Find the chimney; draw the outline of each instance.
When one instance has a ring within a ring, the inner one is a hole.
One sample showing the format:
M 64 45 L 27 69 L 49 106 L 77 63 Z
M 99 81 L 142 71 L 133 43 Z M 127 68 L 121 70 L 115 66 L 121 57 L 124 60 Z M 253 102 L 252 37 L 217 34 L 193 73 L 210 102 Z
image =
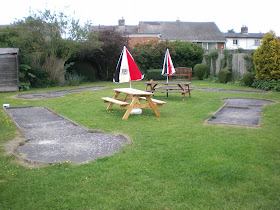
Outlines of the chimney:
M 241 27 L 241 34 L 248 34 L 248 27 L 244 25 Z
M 119 26 L 125 26 L 125 19 L 124 21 L 123 16 L 122 19 L 119 19 L 118 24 L 119 22 Z

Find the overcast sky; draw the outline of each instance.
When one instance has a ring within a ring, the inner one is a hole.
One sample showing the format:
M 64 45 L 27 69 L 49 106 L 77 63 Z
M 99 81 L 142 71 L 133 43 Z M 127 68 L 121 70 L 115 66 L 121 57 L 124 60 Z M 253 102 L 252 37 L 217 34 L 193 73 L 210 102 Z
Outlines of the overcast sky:
M 44 0 L 11 0 L 9 1 L 2 1 L 0 9 L 0 25 L 6 25 L 14 22 L 15 19 L 22 19 L 28 16 L 30 10 L 35 11 L 49 9 L 52 11 L 65 11 L 66 14 L 73 16 L 83 22 L 88 20 L 94 25 L 117 25 L 119 19 L 124 18 L 126 25 L 136 25 L 141 21 L 175 21 L 178 19 L 185 22 L 215 22 L 218 27 L 222 32 L 226 32 L 231 29 L 238 33 L 243 25 L 247 25 L 249 33 L 265 33 L 271 30 L 275 32 L 277 36 L 280 36 L 280 20 L 279 5 L 277 0 L 267 0 L 263 1 L 247 0 L 168 0 L 164 1 L 152 0 L 143 0 L 139 1 L 131 0 Z

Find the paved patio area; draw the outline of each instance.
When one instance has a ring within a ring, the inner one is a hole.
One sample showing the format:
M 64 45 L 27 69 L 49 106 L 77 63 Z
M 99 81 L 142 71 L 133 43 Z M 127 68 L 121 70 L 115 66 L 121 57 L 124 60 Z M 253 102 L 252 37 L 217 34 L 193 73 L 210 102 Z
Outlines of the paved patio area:
M 227 102 L 227 103 L 218 110 L 210 119 L 206 120 L 206 122 L 214 123 L 227 124 L 237 125 L 250 126 L 256 126 L 260 125 L 260 120 L 262 112 L 263 106 L 266 104 L 270 104 L 275 103 L 274 101 L 262 99 L 246 98 L 224 98 L 223 100 Z
M 16 107 L 14 108 L 7 108 L 6 111 L 16 124 L 20 131 L 25 136 L 26 140 L 17 147 L 14 151 L 17 156 L 22 159 L 30 162 L 39 163 L 56 163 L 70 161 L 73 163 L 85 163 L 98 158 L 111 155 L 120 150 L 123 146 L 129 142 L 129 140 L 126 136 L 103 133 L 99 131 L 89 130 L 83 127 L 45 107 Z

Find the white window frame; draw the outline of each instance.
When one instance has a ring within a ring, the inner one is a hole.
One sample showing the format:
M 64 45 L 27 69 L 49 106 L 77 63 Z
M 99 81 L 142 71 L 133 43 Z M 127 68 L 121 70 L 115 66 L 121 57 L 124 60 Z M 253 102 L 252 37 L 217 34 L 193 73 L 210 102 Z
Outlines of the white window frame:
M 261 40 L 259 39 L 255 39 L 254 42 L 255 47 L 256 46 L 260 46 Z

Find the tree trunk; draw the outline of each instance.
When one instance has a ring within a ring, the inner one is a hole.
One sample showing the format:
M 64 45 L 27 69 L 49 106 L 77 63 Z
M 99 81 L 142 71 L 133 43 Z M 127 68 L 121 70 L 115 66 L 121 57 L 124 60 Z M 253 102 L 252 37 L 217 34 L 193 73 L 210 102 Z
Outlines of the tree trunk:
M 65 60 L 61 58 L 56 58 L 58 57 L 52 55 L 47 57 L 46 56 L 45 63 L 43 66 L 49 74 L 50 75 L 50 79 L 53 80 L 59 79 L 59 83 L 60 85 L 64 85 L 65 80 L 64 77 L 64 68 Z

